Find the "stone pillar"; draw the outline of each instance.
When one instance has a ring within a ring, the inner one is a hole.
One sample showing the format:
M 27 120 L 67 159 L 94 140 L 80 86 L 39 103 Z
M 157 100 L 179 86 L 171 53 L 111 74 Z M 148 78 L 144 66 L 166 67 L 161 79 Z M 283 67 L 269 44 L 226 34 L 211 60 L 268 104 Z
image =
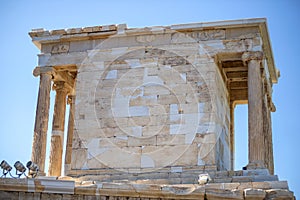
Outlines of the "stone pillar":
M 36 112 L 35 124 L 34 129 L 34 135 L 32 149 L 32 153 L 31 160 L 39 166 L 40 172 L 42 174 L 44 174 L 45 168 L 46 145 L 47 138 L 48 124 L 49 112 L 50 98 L 51 80 L 52 78 L 50 73 L 43 73 L 37 72 L 40 68 L 36 68 L 34 72 L 34 76 L 36 76 L 40 75 L 39 91 L 38 96 Z
M 73 139 L 74 123 L 74 112 L 75 96 L 73 95 L 69 95 L 68 98 L 68 104 L 70 105 L 69 110 L 69 118 L 68 125 L 67 140 L 66 145 L 65 162 L 65 175 L 67 171 L 67 170 L 71 169 L 69 168 L 71 164 L 72 146 Z
M 265 160 L 265 142 L 263 126 L 263 83 L 261 75 L 261 69 L 260 67 L 263 56 L 262 52 L 245 52 L 242 57 L 244 62 L 248 67 L 248 157 L 249 167 L 254 168 L 261 168 L 265 166 L 264 162 Z
M 274 174 L 274 165 L 273 154 L 272 129 L 271 116 L 271 112 L 275 112 L 276 109 L 274 103 L 273 105 L 271 94 L 272 96 L 271 80 L 268 80 L 265 76 L 264 78 L 263 97 L 264 95 L 263 107 L 263 126 L 265 137 L 265 164 L 266 166 L 269 170 L 270 174 Z
M 234 115 L 235 107 L 235 103 L 231 101 L 230 104 L 230 149 L 231 165 L 231 170 L 234 170 L 234 163 L 235 157 L 234 159 L 235 148 L 234 127 Z
M 55 104 L 54 109 L 53 119 L 52 130 L 51 142 L 50 155 L 49 172 L 49 176 L 61 176 L 62 162 L 63 147 L 64 135 L 65 113 L 66 107 L 66 100 L 67 90 L 63 81 L 59 81 L 54 83 L 54 90 L 56 90 Z

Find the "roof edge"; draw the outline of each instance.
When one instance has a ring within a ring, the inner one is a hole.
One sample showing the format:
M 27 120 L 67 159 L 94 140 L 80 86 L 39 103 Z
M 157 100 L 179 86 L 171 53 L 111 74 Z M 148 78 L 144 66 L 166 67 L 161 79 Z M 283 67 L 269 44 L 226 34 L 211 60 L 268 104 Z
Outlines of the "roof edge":
M 33 29 L 29 34 L 32 39 L 33 43 L 40 49 L 42 44 L 64 41 L 83 40 L 94 38 L 106 38 L 111 36 L 122 37 L 122 36 L 135 35 L 148 34 L 165 33 L 169 31 L 188 31 L 208 29 L 233 28 L 252 26 L 256 26 L 259 27 L 260 32 L 263 42 L 263 50 L 265 54 L 267 61 L 268 66 L 273 83 L 277 83 L 279 78 L 278 71 L 275 66 L 274 61 L 271 45 L 270 39 L 267 26 L 267 22 L 266 18 L 251 18 L 247 19 L 229 20 L 210 22 L 192 23 L 182 24 L 178 24 L 167 26 L 156 26 L 140 28 L 127 28 L 127 24 L 111 25 L 98 26 L 79 28 L 74 28 L 54 30 L 49 31 L 44 29 Z
M 276 67 L 275 65 L 273 53 L 269 35 L 267 24 L 267 20 L 265 18 L 265 21 L 260 24 L 259 27 L 261 35 L 263 42 L 263 51 L 265 55 L 267 62 L 271 78 L 272 78 L 272 83 L 278 83 L 279 75 L 279 71 Z

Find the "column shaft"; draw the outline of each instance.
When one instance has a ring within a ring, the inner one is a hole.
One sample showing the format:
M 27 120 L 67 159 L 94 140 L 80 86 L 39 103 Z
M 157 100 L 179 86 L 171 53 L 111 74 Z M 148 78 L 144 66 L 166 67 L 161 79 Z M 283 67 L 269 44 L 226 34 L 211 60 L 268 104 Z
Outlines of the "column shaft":
M 262 82 L 260 66 L 262 55 L 260 52 L 256 52 L 248 57 L 248 116 L 248 143 L 249 147 L 248 151 L 249 159 L 249 163 L 254 163 L 258 162 L 264 164 L 265 156 L 265 151 L 263 125 L 263 96 L 262 92 L 263 86 Z
M 54 88 L 56 91 L 55 103 L 54 110 L 53 118 L 52 131 L 51 142 L 50 155 L 49 172 L 49 176 L 61 176 L 62 162 L 63 147 L 64 133 L 65 114 L 66 106 L 66 99 L 67 91 L 64 86 L 64 82 L 60 81 L 55 83 Z
M 75 96 L 71 95 L 69 95 L 68 99 L 70 107 L 69 108 L 69 119 L 68 124 L 67 141 L 66 147 L 65 162 L 65 172 L 70 169 L 69 168 L 71 163 L 72 147 L 73 138 L 74 124 L 74 110 Z
M 35 124 L 34 129 L 34 135 L 32 149 L 32 153 L 31 160 L 38 165 L 41 173 L 44 173 L 45 169 L 46 144 L 47 138 L 48 123 L 49 115 L 50 96 L 51 82 L 51 75 L 46 73 L 41 73 L 40 76 L 40 80 L 38 98 L 36 112 Z
M 270 109 L 268 106 L 268 99 L 266 94 L 264 94 L 263 109 L 263 126 L 265 138 L 265 164 L 266 166 L 269 170 L 270 174 L 274 174 L 274 167 L 273 152 L 272 131 L 271 114 Z M 266 92 L 265 90 L 264 93 Z
M 234 127 L 234 117 L 235 103 L 231 101 L 230 104 L 230 149 L 231 165 L 231 170 L 234 170 L 234 163 L 235 157 L 234 159 L 235 148 Z

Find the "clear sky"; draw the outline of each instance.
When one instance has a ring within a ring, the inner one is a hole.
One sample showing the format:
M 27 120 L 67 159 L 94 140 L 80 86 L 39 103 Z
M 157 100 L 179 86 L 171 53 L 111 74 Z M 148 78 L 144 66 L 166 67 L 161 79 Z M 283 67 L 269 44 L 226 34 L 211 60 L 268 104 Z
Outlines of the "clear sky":
M 0 4 L 0 44 L 1 68 L 0 89 L 1 93 L 0 104 L 0 142 L 0 161 L 5 158 L 12 166 L 17 159 L 24 163 L 30 160 L 39 78 L 33 77 L 32 71 L 37 65 L 37 55 L 39 51 L 31 41 L 28 32 L 34 28 L 55 29 L 127 23 L 127 27 L 138 27 L 196 22 L 250 18 L 266 17 L 276 65 L 281 70 L 281 76 L 278 84 L 273 87 L 273 100 L 277 108 L 276 112 L 272 114 L 274 155 L 275 163 L 275 172 L 281 180 L 288 180 L 290 189 L 294 191 L 296 196 L 300 197 L 299 149 L 300 135 L 299 127 L 300 121 L 300 80 L 299 76 L 300 72 L 299 62 L 300 2 L 293 0 L 256 0 L 240 1 L 228 0 L 206 1 L 202 0 L 194 1 L 187 0 L 181 1 L 172 0 L 132 1 L 110 0 L 102 1 L 82 0 L 40 1 L 2 0 Z M 237 143 L 236 168 L 238 169 L 247 164 L 247 106 L 240 106 L 236 111 L 236 137 Z

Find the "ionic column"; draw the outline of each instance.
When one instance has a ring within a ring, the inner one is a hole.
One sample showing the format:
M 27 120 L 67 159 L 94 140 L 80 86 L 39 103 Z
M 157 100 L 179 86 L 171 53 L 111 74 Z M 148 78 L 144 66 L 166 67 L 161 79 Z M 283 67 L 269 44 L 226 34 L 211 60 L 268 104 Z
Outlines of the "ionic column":
M 36 114 L 34 130 L 34 135 L 32 149 L 32 154 L 31 158 L 32 162 L 36 163 L 39 167 L 41 174 L 44 174 L 45 166 L 46 146 L 48 126 L 49 110 L 50 100 L 51 78 L 52 80 L 51 74 L 46 72 L 44 73 L 40 73 L 39 68 L 34 69 L 34 76 L 40 76 L 39 90 L 36 110 Z
M 235 149 L 234 130 L 234 117 L 235 103 L 231 101 L 230 102 L 230 149 L 231 165 L 231 170 L 234 170 L 234 162 L 235 158 L 234 157 Z
M 261 168 L 265 166 L 265 148 L 263 124 L 263 84 L 261 75 L 261 71 L 260 67 L 263 56 L 262 52 L 245 52 L 242 57 L 245 64 L 248 65 L 248 152 L 249 166 L 256 168 Z
M 62 160 L 63 148 L 64 132 L 65 116 L 66 104 L 66 100 L 67 90 L 63 81 L 57 81 L 59 82 L 55 82 L 53 87 L 56 92 L 56 93 L 53 118 L 52 131 L 51 142 L 50 155 L 49 172 L 48 170 L 49 176 L 61 176 Z
M 68 104 L 70 105 L 69 110 L 69 114 L 68 129 L 67 136 L 65 160 L 65 172 L 70 169 L 69 168 L 71 163 L 72 145 L 73 138 L 74 124 L 74 112 L 75 96 L 73 95 L 69 95 L 68 98 Z
M 267 77 L 263 76 L 264 81 L 263 94 L 264 98 L 263 105 L 263 115 L 264 121 L 263 125 L 265 138 L 265 162 L 266 166 L 269 170 L 270 174 L 274 175 L 274 166 L 273 151 L 272 132 L 271 113 L 271 112 L 275 112 L 276 108 L 272 101 L 271 93 L 272 93 L 270 85 L 271 80 L 266 79 L 266 78 Z

